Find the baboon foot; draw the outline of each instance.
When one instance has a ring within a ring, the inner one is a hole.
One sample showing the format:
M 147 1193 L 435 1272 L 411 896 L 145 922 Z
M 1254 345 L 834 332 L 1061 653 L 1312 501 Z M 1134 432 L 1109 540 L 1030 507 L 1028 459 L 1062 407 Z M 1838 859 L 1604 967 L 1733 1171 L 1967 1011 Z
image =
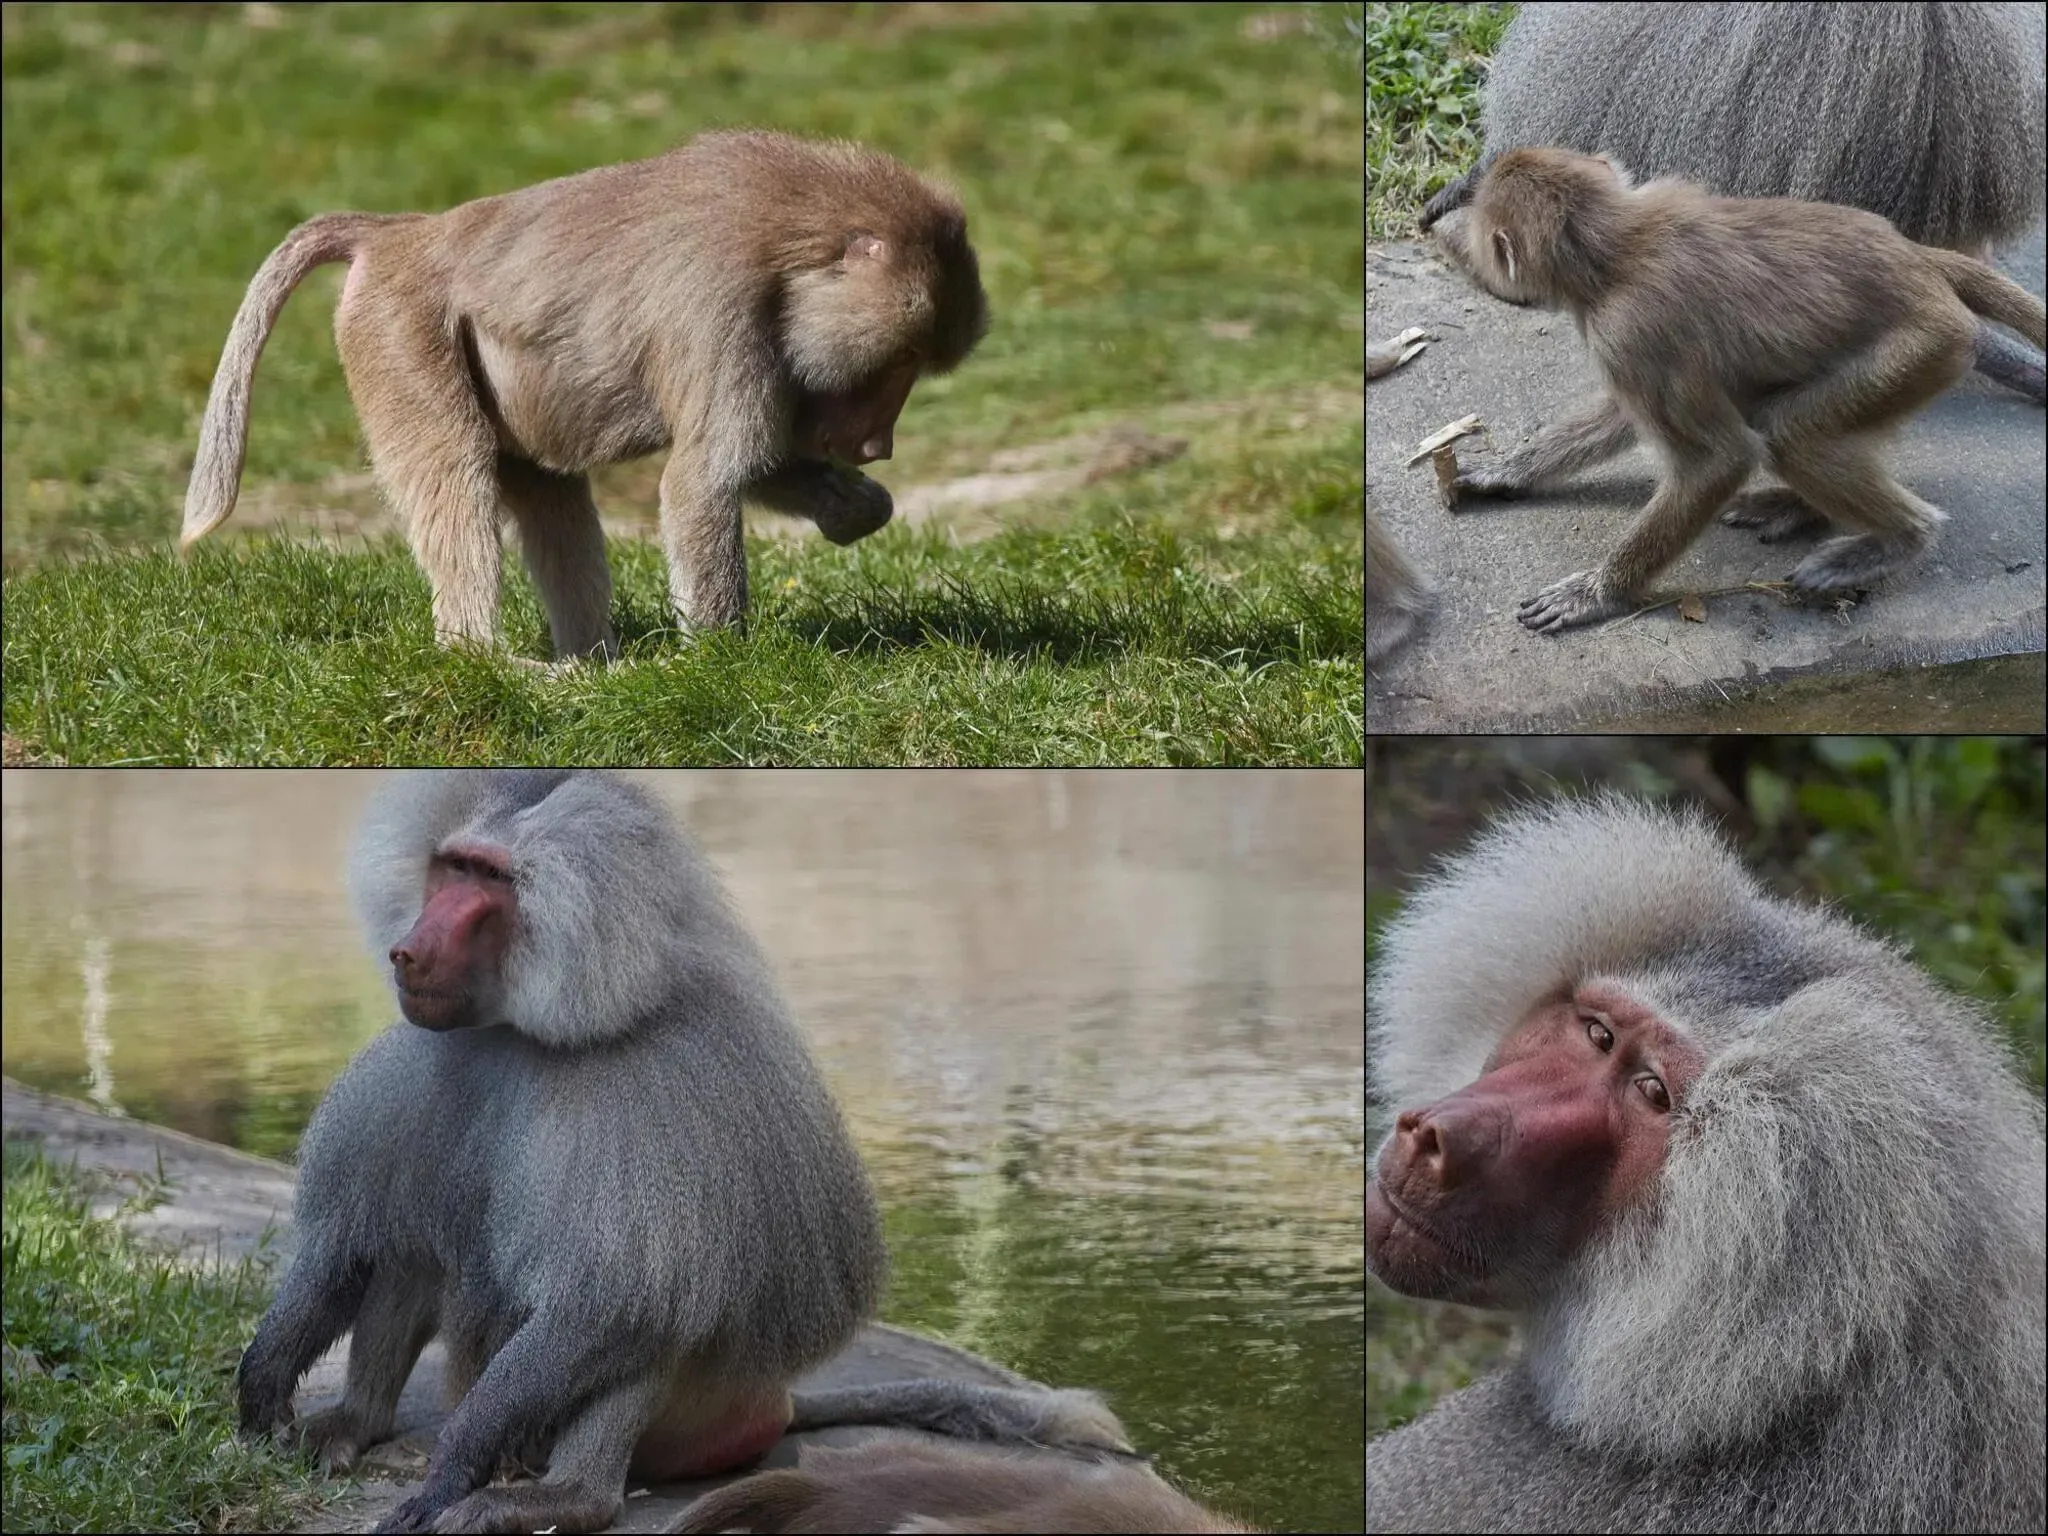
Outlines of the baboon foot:
M 1728 526 L 1753 530 L 1760 542 L 1768 544 L 1820 533 L 1829 526 L 1827 518 L 1788 488 L 1772 487 L 1749 491 L 1737 496 L 1722 513 L 1720 520 Z
M 1616 616 L 1627 611 L 1628 602 L 1605 592 L 1598 569 L 1571 574 L 1519 604 L 1517 617 L 1526 628 L 1539 633 L 1553 633 Z
M 293 1439 L 312 1453 L 328 1476 L 342 1476 L 354 1468 L 363 1450 L 380 1438 L 388 1438 L 392 1426 L 386 1423 L 381 1430 L 366 1424 L 344 1405 L 310 1415 L 298 1423 Z
M 1807 592 L 1864 588 L 1911 562 L 1926 547 L 1923 540 L 1886 539 L 1870 533 L 1833 538 L 1817 548 L 1792 571 L 1790 579 L 1796 589 Z
M 390 1530 L 450 1533 L 514 1533 L 554 1530 L 599 1532 L 611 1524 L 621 1504 L 617 1492 L 599 1492 L 577 1485 L 520 1484 L 480 1489 L 439 1512 L 417 1497 L 395 1512 Z

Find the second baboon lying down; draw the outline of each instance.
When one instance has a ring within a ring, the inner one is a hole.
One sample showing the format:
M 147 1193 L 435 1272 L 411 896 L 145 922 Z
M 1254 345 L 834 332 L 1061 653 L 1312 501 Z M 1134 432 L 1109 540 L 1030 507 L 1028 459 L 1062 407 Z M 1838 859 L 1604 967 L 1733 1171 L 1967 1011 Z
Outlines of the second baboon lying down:
M 805 1446 L 797 1468 L 759 1472 L 707 1494 L 667 1528 L 675 1532 L 832 1533 L 897 1532 L 1019 1533 L 1069 1531 L 1151 1533 L 1243 1533 L 1254 1529 L 1209 1511 L 1170 1486 L 1139 1459 L 1102 1454 L 1072 1455 L 1034 1447 L 973 1445 L 891 1436 L 850 1447 Z
M 1607 385 L 1607 394 L 1547 428 L 1498 465 L 1461 474 L 1456 487 L 1477 494 L 1512 495 L 1608 458 L 1646 436 L 1663 458 L 1657 490 L 1625 537 L 1598 567 L 1564 577 L 1521 603 L 1518 617 L 1531 630 L 1556 631 L 1626 612 L 1718 512 L 1771 540 L 1833 524 L 1838 532 L 1795 567 L 1790 580 L 1805 592 L 1860 588 L 1907 565 L 1928 548 L 1943 514 L 1892 479 L 1879 458 L 1880 437 L 1957 381 L 1972 365 L 1977 314 L 2011 326 L 2039 345 L 2048 329 L 2042 302 L 1972 257 L 1911 242 L 1876 214 L 1829 204 L 1713 197 L 1688 183 L 1660 179 L 1636 188 L 1611 160 L 1546 148 L 1519 148 L 1497 158 L 1478 185 L 1463 251 L 1479 284 L 1504 299 L 1566 309 L 1575 318 Z M 1762 460 L 1788 485 L 1732 499 Z

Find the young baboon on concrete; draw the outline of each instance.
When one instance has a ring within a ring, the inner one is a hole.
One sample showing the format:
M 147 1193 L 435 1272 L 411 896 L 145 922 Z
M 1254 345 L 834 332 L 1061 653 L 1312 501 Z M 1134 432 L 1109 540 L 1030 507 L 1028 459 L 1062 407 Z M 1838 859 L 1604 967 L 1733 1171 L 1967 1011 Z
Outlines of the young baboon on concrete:
M 1895 950 L 1835 915 L 1769 895 L 1699 820 L 1611 798 L 1511 814 L 1419 888 L 1382 936 L 1368 994 L 1368 1078 L 1380 1103 L 1399 1111 L 1366 1190 L 1367 1263 L 1379 1280 L 1408 1295 L 1511 1310 L 1525 1338 L 1516 1361 L 1366 1448 L 1369 1531 L 2041 1531 L 2048 1506 L 2042 1449 L 2048 1388 L 2048 1173 L 2041 1103 L 2021 1085 L 1988 1023 Z
M 1485 95 L 1486 150 L 1478 166 L 1431 198 L 1422 227 L 1446 217 L 1446 248 L 1461 253 L 1456 214 L 1493 158 L 1514 147 L 1549 146 L 1614 155 L 1640 177 L 1679 175 L 1723 196 L 1795 198 L 1856 206 L 1889 218 L 1909 239 L 1975 254 L 2033 225 L 2048 194 L 2048 142 L 2044 142 L 2044 8 L 2039 4 L 1874 3 L 1610 4 L 1551 3 L 1521 7 L 1490 64 Z M 1976 335 L 1978 369 L 2040 401 L 2048 394 L 2041 352 L 1981 323 Z
M 887 155 L 861 146 L 758 132 L 719 132 L 656 158 L 596 169 L 432 214 L 330 213 L 302 223 L 261 265 L 234 320 L 205 411 L 181 535 L 188 546 L 232 512 L 244 456 L 253 370 L 284 301 L 312 268 L 334 261 L 352 263 L 335 319 L 338 347 L 375 470 L 431 583 L 437 637 L 486 645 L 496 643 L 501 519 L 510 516 L 549 617 L 555 655 L 614 654 L 609 573 L 587 471 L 666 448 L 659 500 L 674 611 L 688 629 L 741 623 L 748 603 L 740 498 L 810 518 L 833 541 L 847 544 L 884 525 L 893 511 L 888 491 L 849 466 L 890 457 L 895 421 L 917 379 L 956 367 L 987 329 L 986 301 L 959 203 Z
M 1502 298 L 1568 309 L 1606 380 L 1608 394 L 1548 428 L 1496 466 L 1462 473 L 1457 490 L 1509 496 L 1614 456 L 1644 434 L 1663 458 L 1657 490 L 1624 539 L 1598 568 L 1569 575 L 1522 602 L 1518 617 L 1529 629 L 1549 633 L 1626 612 L 1742 487 L 1763 454 L 1791 488 L 1745 496 L 1728 518 L 1777 539 L 1828 522 L 1843 531 L 1806 556 L 1790 577 L 1805 592 L 1864 587 L 1914 561 L 1930 544 L 1943 514 L 1892 479 L 1878 458 L 1882 435 L 1962 377 L 1972 359 L 1976 312 L 2013 326 L 2038 344 L 2048 323 L 2042 302 L 1975 259 L 1909 241 L 1878 216 L 1831 204 L 1715 198 L 1686 183 L 1659 180 L 1636 189 L 1609 159 L 1527 147 L 1498 156 L 1481 181 L 1471 209 L 1468 246 L 1477 281 Z

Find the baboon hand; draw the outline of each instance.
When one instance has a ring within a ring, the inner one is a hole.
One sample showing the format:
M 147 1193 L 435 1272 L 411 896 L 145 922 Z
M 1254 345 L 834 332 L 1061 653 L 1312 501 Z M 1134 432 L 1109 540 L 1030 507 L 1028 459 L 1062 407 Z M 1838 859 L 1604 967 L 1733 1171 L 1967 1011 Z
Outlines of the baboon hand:
M 291 1394 L 245 1385 L 241 1393 L 239 1420 L 239 1433 L 246 1441 L 274 1437 L 282 1441 L 290 1439 L 294 1428 L 295 1412 Z
M 825 538 L 838 545 L 849 545 L 888 524 L 893 514 L 893 500 L 887 488 L 854 470 L 833 466 L 831 475 L 822 476 L 810 515 Z
M 1452 489 L 1460 496 L 1489 497 L 1499 499 L 1514 499 L 1525 493 L 1525 486 L 1519 478 L 1498 469 L 1482 469 L 1464 471 L 1453 480 Z
M 379 1533 L 426 1533 L 436 1529 L 436 1519 L 445 1505 L 443 1500 L 423 1492 L 414 1495 L 390 1510 L 374 1529 Z
M 1571 574 L 1519 604 L 1517 619 L 1527 628 L 1537 633 L 1553 633 L 1618 615 L 1626 610 L 1627 604 L 1605 593 L 1598 568 Z

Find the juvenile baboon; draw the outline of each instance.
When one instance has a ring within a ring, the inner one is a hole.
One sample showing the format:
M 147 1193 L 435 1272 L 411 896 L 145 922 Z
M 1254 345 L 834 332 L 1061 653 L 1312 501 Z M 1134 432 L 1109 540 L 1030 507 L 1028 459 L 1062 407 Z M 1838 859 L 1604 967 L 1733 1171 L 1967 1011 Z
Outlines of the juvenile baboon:
M 659 157 L 584 172 L 432 214 L 327 213 L 296 227 L 258 269 L 233 323 L 205 410 L 181 534 L 187 546 L 231 514 L 245 452 L 252 373 L 284 301 L 315 266 L 351 262 L 336 316 L 336 341 L 375 469 L 432 587 L 436 634 L 445 641 L 496 643 L 501 519 L 510 516 L 549 617 L 555 655 L 614 654 L 609 573 L 587 471 L 666 448 L 659 509 L 676 616 L 686 628 L 739 624 L 748 606 L 740 498 L 812 519 L 834 542 L 849 543 L 882 526 L 893 513 L 888 491 L 848 466 L 890 457 L 894 424 L 917 378 L 953 369 L 987 330 L 986 303 L 960 205 L 889 156 L 862 146 L 758 132 L 715 132 Z
M 2048 142 L 2044 142 L 2044 14 L 2040 4 L 1554 4 L 1522 6 L 1490 65 L 1485 95 L 1486 151 L 1477 167 L 1441 191 L 1424 211 L 1424 229 L 1465 202 L 1490 159 L 1512 148 L 1547 145 L 1615 156 L 1640 176 L 1679 175 L 1723 196 L 1795 198 L 1845 204 L 1883 215 L 1914 241 L 1976 253 L 2029 227 L 2041 214 L 2048 184 Z M 2041 352 L 1981 323 L 1977 328 L 1978 368 L 2040 401 L 2048 394 Z M 1454 255 L 1461 241 L 1446 227 Z
M 779 1439 L 790 1416 L 788 1382 L 844 1344 L 873 1307 L 885 1265 L 876 1208 L 858 1157 L 758 952 L 707 867 L 650 794 L 611 777 L 524 772 L 420 775 L 393 781 L 371 805 L 351 865 L 353 893 L 373 950 L 388 956 L 403 1021 L 374 1038 L 329 1089 L 301 1141 L 296 1216 L 301 1246 L 239 1367 L 243 1430 L 287 1429 L 298 1378 L 343 1331 L 353 1329 L 343 1401 L 295 1430 L 337 1472 L 391 1430 L 399 1393 L 428 1338 L 444 1335 L 458 1404 L 441 1433 L 422 1489 L 391 1512 L 386 1530 L 599 1530 L 619 1508 L 626 1479 L 696 1476 L 747 1463 Z M 489 1488 L 502 1456 L 546 1454 L 545 1481 Z
M 1892 479 L 1878 456 L 1884 434 L 1959 379 L 1971 363 L 1976 312 L 2012 325 L 2039 344 L 2048 330 L 2042 302 L 1975 259 L 1908 241 L 1878 216 L 1833 204 L 1715 198 L 1684 182 L 1656 181 L 1636 189 L 1609 159 L 1525 147 L 1497 157 L 1481 180 L 1471 210 L 1469 250 L 1481 285 L 1506 298 L 1568 309 L 1584 335 L 1609 392 L 1549 427 L 1497 465 L 1460 474 L 1457 490 L 1509 496 L 1609 458 L 1645 434 L 1662 457 L 1657 492 L 1600 567 L 1566 576 L 1520 604 L 1521 623 L 1545 633 L 1625 613 L 1743 486 L 1762 455 L 1789 486 L 1748 495 L 1728 511 L 1728 520 L 1776 539 L 1832 522 L 1841 532 L 1806 556 L 1790 578 L 1804 592 L 1866 587 L 1924 553 L 1943 514 Z
M 1611 798 L 1513 813 L 1419 888 L 1382 936 L 1368 994 L 1368 1061 L 1375 1098 L 1399 1112 L 1366 1191 L 1367 1263 L 1379 1280 L 1410 1295 L 1510 1310 L 1524 1337 L 1516 1361 L 1367 1447 L 1367 1528 L 1391 1531 L 2040 1531 L 2048 1511 L 2042 1448 L 2048 1376 L 2048 1194 L 2041 1103 L 2021 1086 L 1983 1018 L 1892 948 L 1832 913 L 1770 896 L 1699 820 Z
M 1079 1456 L 1026 1448 L 986 1448 L 888 1435 L 850 1448 L 806 1446 L 797 1468 L 757 1473 L 704 1496 L 668 1529 L 675 1532 L 830 1533 L 898 1532 L 961 1533 L 1107 1532 L 1120 1533 L 1242 1533 L 1252 1529 L 1209 1511 L 1175 1490 L 1142 1462 L 1109 1456 Z

